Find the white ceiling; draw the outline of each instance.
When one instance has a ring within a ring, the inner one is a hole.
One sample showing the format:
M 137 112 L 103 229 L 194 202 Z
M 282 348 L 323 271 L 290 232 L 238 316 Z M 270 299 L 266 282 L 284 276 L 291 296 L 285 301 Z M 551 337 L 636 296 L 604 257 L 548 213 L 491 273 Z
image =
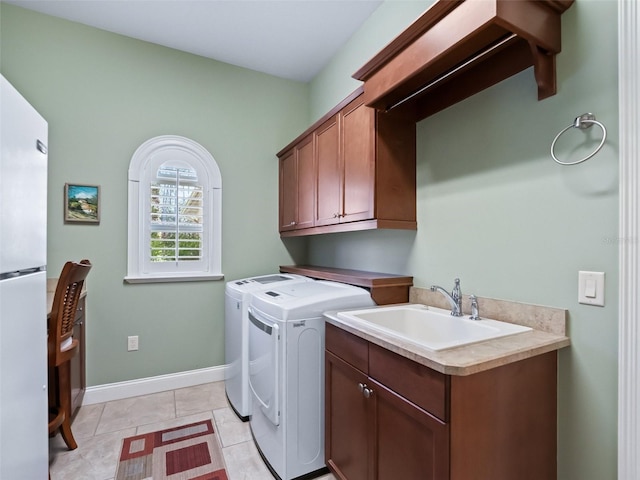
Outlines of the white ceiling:
M 109 31 L 284 78 L 306 82 L 312 79 L 380 4 L 383 0 L 1 0 L 8 3 Z

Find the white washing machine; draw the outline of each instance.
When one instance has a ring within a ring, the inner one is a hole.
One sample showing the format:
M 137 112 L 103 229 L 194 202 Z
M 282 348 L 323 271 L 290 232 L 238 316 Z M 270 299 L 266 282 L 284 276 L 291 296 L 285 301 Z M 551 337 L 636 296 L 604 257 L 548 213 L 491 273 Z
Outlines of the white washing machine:
M 333 282 L 317 281 L 312 283 L 299 283 L 271 289 L 253 294 L 249 306 L 249 381 L 252 400 L 251 431 L 260 453 L 273 474 L 282 480 L 289 480 L 300 477 L 308 478 L 326 472 L 324 457 L 324 349 L 325 327 L 323 313 L 328 310 L 366 307 L 375 305 L 368 291 L 359 287 Z
M 312 279 L 304 276 L 292 274 L 274 274 L 254 277 L 227 282 L 225 290 L 225 388 L 227 396 L 232 407 L 240 418 L 245 421 L 249 419 L 251 403 L 250 405 L 248 370 L 248 319 L 247 312 L 248 302 L 252 293 L 258 291 L 294 283 L 315 281 Z

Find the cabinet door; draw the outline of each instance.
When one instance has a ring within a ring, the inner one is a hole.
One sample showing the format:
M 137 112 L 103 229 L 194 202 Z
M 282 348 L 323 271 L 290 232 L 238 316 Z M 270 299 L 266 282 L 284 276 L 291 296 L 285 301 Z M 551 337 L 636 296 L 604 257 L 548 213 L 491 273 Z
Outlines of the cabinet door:
M 316 133 L 317 184 L 317 204 L 315 221 L 316 226 L 335 224 L 339 223 L 342 211 L 341 204 L 342 174 L 341 170 L 339 146 L 339 130 L 338 115 L 335 115 L 318 129 Z
M 375 413 L 376 436 L 375 455 L 375 478 L 379 480 L 410 479 L 431 480 L 449 479 L 449 430 L 447 425 L 392 391 L 371 379 L 368 384 L 372 386 L 376 404 Z
M 315 205 L 315 172 L 313 150 L 313 136 L 310 135 L 280 158 L 279 167 L 279 232 L 312 227 L 314 223 Z
M 375 163 L 374 159 L 375 147 L 375 110 L 367 107 L 362 103 L 349 106 L 343 113 L 342 124 L 343 166 L 343 195 L 342 222 L 347 222 L 371 219 L 374 215 L 374 199 Z
M 298 190 L 297 183 L 297 174 L 295 148 L 293 149 L 280 158 L 279 163 L 279 231 L 281 232 L 295 229 Z
M 296 147 L 297 163 L 297 206 L 296 229 L 308 228 L 314 226 L 315 204 L 315 173 L 314 164 L 313 137 L 311 135 Z
M 331 353 L 327 351 L 325 358 L 326 387 L 325 392 L 325 461 L 341 479 L 354 480 L 373 480 L 373 473 L 369 466 L 371 461 L 373 444 L 371 440 L 373 433 L 370 410 L 372 405 L 371 399 L 365 398 L 358 385 L 367 383 L 367 377 L 361 372 Z

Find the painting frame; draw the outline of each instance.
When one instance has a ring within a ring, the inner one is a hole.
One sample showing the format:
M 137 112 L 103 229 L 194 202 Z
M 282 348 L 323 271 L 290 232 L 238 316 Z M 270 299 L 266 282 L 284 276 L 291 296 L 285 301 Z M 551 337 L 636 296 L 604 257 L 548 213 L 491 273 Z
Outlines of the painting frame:
M 72 183 L 65 183 L 64 190 L 64 223 L 99 224 L 100 220 L 101 207 L 100 200 L 100 185 L 95 185 Z

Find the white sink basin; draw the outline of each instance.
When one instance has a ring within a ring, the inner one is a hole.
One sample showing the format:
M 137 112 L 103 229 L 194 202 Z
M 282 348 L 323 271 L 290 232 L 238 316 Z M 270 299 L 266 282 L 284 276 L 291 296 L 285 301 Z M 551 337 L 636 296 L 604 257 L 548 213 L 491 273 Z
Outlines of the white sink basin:
M 430 350 L 437 351 L 511 335 L 532 330 L 532 328 L 489 319 L 471 320 L 467 316 L 457 317 L 451 316 L 449 311 L 419 304 L 407 304 L 394 306 L 373 308 L 341 312 L 337 313 L 338 318 L 418 344 Z

